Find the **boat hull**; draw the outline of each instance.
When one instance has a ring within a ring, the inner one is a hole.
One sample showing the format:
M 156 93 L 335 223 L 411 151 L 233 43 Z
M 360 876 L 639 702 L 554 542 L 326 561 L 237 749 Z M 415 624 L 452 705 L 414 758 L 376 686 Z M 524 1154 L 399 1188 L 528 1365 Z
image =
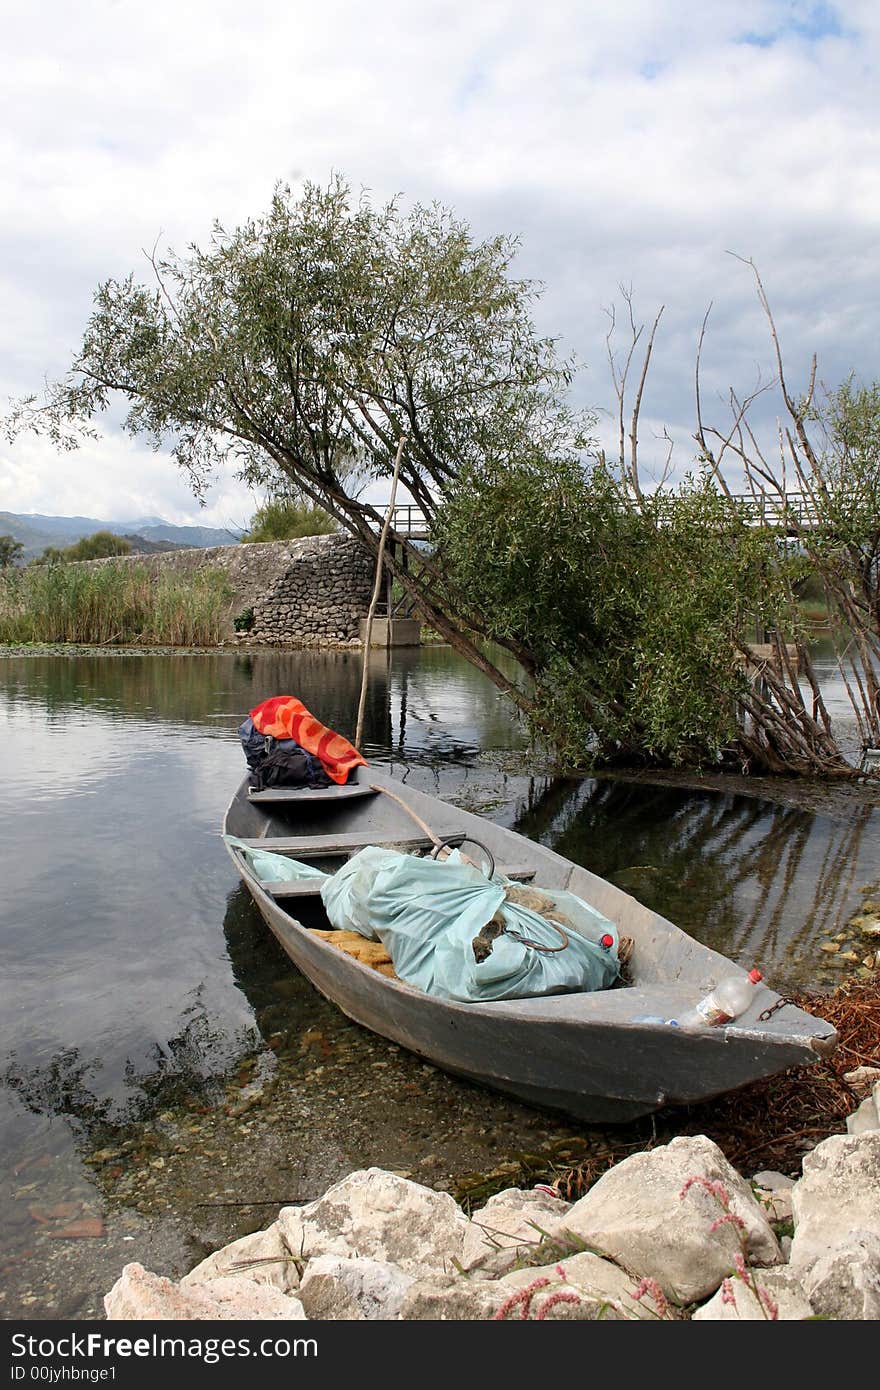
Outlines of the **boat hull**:
M 664 1021 L 694 1002 L 721 975 L 739 969 L 621 891 L 539 845 L 369 771 L 372 782 L 406 798 L 411 811 L 450 834 L 453 828 L 480 839 L 500 861 L 525 861 L 542 887 L 566 887 L 597 907 L 635 941 L 633 984 L 602 991 L 468 1004 L 437 998 L 369 968 L 311 931 L 268 892 L 238 852 L 229 851 L 262 916 L 294 965 L 322 994 L 355 1022 L 452 1074 L 527 1103 L 597 1124 L 630 1122 L 666 1106 L 698 1103 L 794 1066 L 807 1065 L 834 1048 L 836 1038 L 829 1024 L 787 1004 L 764 1021 L 756 1013 L 779 997 L 767 989 L 747 1016 L 736 1025 L 689 1034 Z M 227 814 L 226 833 L 279 846 L 306 842 L 314 824 L 297 815 L 284 821 L 249 802 L 243 785 Z M 390 815 L 386 797 L 371 809 L 359 808 L 360 834 L 386 840 L 414 830 L 403 814 Z M 318 823 L 343 837 L 351 819 L 328 821 Z

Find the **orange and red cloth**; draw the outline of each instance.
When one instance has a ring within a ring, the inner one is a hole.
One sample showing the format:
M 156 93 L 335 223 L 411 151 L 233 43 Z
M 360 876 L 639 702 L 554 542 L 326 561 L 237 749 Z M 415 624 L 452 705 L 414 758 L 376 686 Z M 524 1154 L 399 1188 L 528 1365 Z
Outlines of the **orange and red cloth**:
M 248 712 L 258 733 L 280 739 L 291 739 L 307 752 L 318 758 L 328 776 L 337 784 L 344 784 L 353 768 L 358 765 L 368 765 L 365 759 L 350 742 L 341 735 L 321 724 L 297 698 L 290 696 L 277 696 L 264 701 Z

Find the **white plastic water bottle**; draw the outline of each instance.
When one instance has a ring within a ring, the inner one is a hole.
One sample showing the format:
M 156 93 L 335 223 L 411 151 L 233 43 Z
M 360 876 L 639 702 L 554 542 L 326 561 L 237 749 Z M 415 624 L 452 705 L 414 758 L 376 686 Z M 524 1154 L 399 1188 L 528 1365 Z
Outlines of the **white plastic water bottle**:
M 689 1029 L 727 1024 L 740 1015 L 747 1009 L 762 978 L 761 972 L 753 968 L 746 976 L 733 976 L 724 978 L 693 1008 L 680 1015 L 677 1020 L 680 1028 Z

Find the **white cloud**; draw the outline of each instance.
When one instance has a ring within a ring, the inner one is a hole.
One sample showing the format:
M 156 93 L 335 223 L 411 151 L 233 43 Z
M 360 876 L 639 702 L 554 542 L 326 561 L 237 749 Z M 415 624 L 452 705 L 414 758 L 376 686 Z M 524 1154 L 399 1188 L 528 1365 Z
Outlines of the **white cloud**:
M 0 167 L 0 398 L 29 391 L 63 370 L 89 312 L 96 283 L 142 265 L 141 248 L 203 242 L 215 217 L 232 224 L 265 209 L 276 180 L 327 180 L 335 169 L 376 196 L 447 203 L 481 235 L 509 232 L 523 237 L 518 270 L 546 283 L 538 320 L 588 365 L 577 387 L 583 402 L 613 406 L 605 360 L 605 314 L 620 282 L 632 285 L 642 318 L 666 304 L 645 404 L 645 451 L 667 423 L 683 466 L 693 425 L 693 355 L 702 315 L 714 303 L 704 361 L 707 402 L 772 370 L 769 342 L 747 269 L 725 253 L 755 258 L 773 304 L 794 384 L 804 381 L 813 350 L 831 383 L 854 368 L 869 380 L 880 375 L 876 246 L 880 217 L 879 12 L 871 0 L 829 5 L 787 0 L 617 3 L 435 0 L 416 6 L 397 1 L 233 5 L 227 0 L 152 4 L 44 1 L 25 7 L 0 0 L 4 50 Z M 118 516 L 130 509 L 185 519 L 241 524 L 255 501 L 226 478 L 199 512 L 172 463 L 109 429 L 101 443 L 59 460 L 45 443 L 21 440 L 0 453 L 0 509 Z

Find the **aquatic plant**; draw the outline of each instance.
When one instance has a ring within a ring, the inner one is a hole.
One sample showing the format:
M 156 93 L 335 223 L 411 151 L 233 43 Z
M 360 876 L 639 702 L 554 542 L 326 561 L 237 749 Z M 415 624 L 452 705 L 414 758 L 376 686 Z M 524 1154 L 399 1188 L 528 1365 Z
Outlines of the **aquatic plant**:
M 31 566 L 6 573 L 0 585 L 0 643 L 51 642 L 107 645 L 130 644 L 181 646 L 215 646 L 224 635 L 230 590 L 226 577 L 214 572 L 196 572 L 183 577 L 165 571 L 154 575 L 146 565 L 108 561 L 100 565 L 62 564 Z

